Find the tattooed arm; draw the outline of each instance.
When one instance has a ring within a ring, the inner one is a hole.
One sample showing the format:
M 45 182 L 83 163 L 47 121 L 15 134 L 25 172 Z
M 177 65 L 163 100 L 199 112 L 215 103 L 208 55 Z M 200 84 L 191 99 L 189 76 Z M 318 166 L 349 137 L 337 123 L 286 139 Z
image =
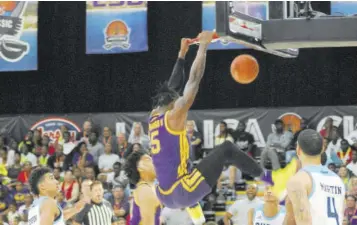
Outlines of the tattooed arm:
M 308 174 L 304 172 L 300 172 L 291 178 L 287 185 L 288 200 L 286 217 L 283 225 L 312 225 L 312 217 L 310 209 L 310 204 L 308 198 L 308 186 L 305 182 L 311 182 L 311 178 Z

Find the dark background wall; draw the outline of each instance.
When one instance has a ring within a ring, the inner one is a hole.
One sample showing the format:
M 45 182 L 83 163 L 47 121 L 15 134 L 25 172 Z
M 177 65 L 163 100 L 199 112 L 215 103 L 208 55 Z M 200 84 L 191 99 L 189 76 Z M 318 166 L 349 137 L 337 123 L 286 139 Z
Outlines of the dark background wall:
M 201 30 L 201 2 L 150 2 L 148 8 L 149 52 L 117 55 L 85 55 L 85 2 L 39 2 L 39 71 L 1 73 L 0 92 L 0 113 L 38 113 L 146 111 L 150 109 L 152 96 L 155 90 L 155 86 L 169 77 L 177 55 L 181 37 L 195 37 Z M 316 49 L 302 50 L 298 59 L 285 59 L 251 50 L 213 51 L 208 52 L 206 71 L 194 109 L 248 107 L 259 107 L 323 105 L 345 105 L 357 103 L 356 48 L 337 48 L 335 49 Z M 248 85 L 239 85 L 232 80 L 229 73 L 229 66 L 234 57 L 243 53 L 249 53 L 256 57 L 260 64 L 260 74 L 255 83 Z M 193 60 L 197 47 L 193 47 L 187 57 L 187 73 Z

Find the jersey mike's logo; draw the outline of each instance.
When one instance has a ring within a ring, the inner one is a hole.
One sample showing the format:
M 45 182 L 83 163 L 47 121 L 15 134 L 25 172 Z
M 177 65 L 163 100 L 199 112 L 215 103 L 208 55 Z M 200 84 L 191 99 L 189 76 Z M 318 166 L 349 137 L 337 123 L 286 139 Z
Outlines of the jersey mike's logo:
M 27 2 L 23 1 L 0 1 L 0 56 L 5 60 L 11 62 L 16 62 L 22 59 L 29 51 L 29 44 L 26 42 L 20 40 L 23 28 L 23 14 L 27 6 Z
M 55 142 L 60 136 L 61 138 L 61 126 L 65 126 L 70 134 L 72 140 L 75 140 L 77 133 L 81 131 L 81 130 L 78 125 L 74 122 L 70 120 L 62 118 L 57 117 L 55 118 L 49 118 L 41 120 L 35 123 L 31 128 L 31 130 L 36 130 L 36 129 L 40 131 L 42 135 L 46 135 L 50 137 L 51 141 L 51 142 Z
M 105 43 L 103 47 L 104 49 L 109 50 L 115 48 L 129 49 L 131 45 L 130 42 L 130 29 L 126 24 L 124 21 L 119 20 L 115 20 L 115 21 L 110 22 L 107 26 L 104 31 L 105 41 Z

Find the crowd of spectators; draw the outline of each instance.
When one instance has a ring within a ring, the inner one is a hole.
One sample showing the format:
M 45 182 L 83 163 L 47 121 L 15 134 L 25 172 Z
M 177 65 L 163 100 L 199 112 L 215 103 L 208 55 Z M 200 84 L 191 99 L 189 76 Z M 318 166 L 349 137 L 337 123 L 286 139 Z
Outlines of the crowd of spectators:
M 55 177 L 60 183 L 60 191 L 57 199 L 59 204 L 64 208 L 71 206 L 80 199 L 83 180 L 100 181 L 104 186 L 104 198 L 110 203 L 119 224 L 129 224 L 130 218 L 131 186 L 122 168 L 123 164 L 131 152 L 142 150 L 149 152 L 149 138 L 145 133 L 141 123 L 135 123 L 133 131 L 127 138 L 123 133 L 114 136 L 109 126 L 102 128 L 101 132 L 93 127 L 92 122 L 86 121 L 83 125 L 82 132 L 72 137 L 65 126 L 61 127 L 61 135 L 54 140 L 37 130 L 29 130 L 25 138 L 19 141 L 7 136 L 0 136 L 0 175 L 1 179 L 0 192 L 0 224 L 23 225 L 27 224 L 27 212 L 33 200 L 28 185 L 28 179 L 31 172 L 35 167 L 48 167 L 52 169 Z M 258 160 L 263 167 L 277 169 L 289 162 L 294 156 L 298 131 L 294 135 L 282 120 L 275 120 L 273 132 L 268 135 L 266 147 L 261 149 L 255 145 L 254 136 L 247 131 L 244 122 L 240 122 L 236 130 L 229 129 L 224 120 L 220 124 L 219 134 L 215 137 L 215 145 L 219 145 L 225 141 L 235 142 L 239 148 Z M 250 186 L 246 184 L 250 177 L 232 166 L 226 166 L 212 194 L 206 197 L 202 203 L 208 220 L 218 220 L 215 211 L 225 212 L 220 223 L 227 225 L 231 222 L 235 224 L 245 224 L 240 210 L 246 210 L 257 194 L 257 186 Z M 339 135 L 337 128 L 333 126 L 332 119 L 327 119 L 324 127 L 320 133 L 325 139 L 324 149 L 327 157 L 327 166 L 342 178 L 348 191 L 346 199 L 346 222 L 352 222 L 356 212 L 357 184 L 357 152 L 353 143 Z M 193 121 L 188 121 L 186 130 L 192 144 L 192 159 L 197 162 L 205 156 L 209 150 L 202 149 L 203 140 Z M 166 225 L 192 224 L 190 219 L 185 210 L 176 210 L 164 208 L 161 215 L 162 223 Z M 242 199 L 236 193 L 247 188 L 247 198 Z M 302 120 L 300 130 L 307 129 L 306 122 Z M 233 203 L 230 207 L 226 207 L 227 202 Z M 75 220 L 70 222 L 76 224 Z

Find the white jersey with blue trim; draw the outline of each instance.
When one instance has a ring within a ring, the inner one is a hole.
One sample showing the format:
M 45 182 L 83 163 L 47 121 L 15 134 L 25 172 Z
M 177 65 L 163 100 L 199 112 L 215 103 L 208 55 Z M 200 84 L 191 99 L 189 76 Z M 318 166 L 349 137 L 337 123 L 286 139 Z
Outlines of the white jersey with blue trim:
M 40 213 L 40 209 L 42 204 L 47 197 L 43 196 L 39 197 L 40 198 L 35 199 L 29 210 L 28 215 L 28 225 L 40 225 L 40 217 L 41 219 Z M 63 215 L 63 213 L 62 209 L 58 204 L 58 207 L 60 211 L 60 215 L 58 215 L 55 219 L 53 223 L 53 225 L 66 225 Z
M 309 197 L 310 209 L 312 217 L 312 225 L 342 225 L 344 214 L 344 206 L 345 194 L 346 192 L 344 183 L 338 175 L 331 171 L 327 167 L 320 165 L 314 166 L 308 166 L 301 169 L 309 174 L 312 180 L 312 189 Z
M 285 207 L 281 206 L 279 206 L 279 210 L 277 214 L 273 217 L 267 217 L 264 215 L 263 206 L 265 205 L 260 205 L 254 209 L 253 221 L 253 225 L 282 225 L 286 214 Z

